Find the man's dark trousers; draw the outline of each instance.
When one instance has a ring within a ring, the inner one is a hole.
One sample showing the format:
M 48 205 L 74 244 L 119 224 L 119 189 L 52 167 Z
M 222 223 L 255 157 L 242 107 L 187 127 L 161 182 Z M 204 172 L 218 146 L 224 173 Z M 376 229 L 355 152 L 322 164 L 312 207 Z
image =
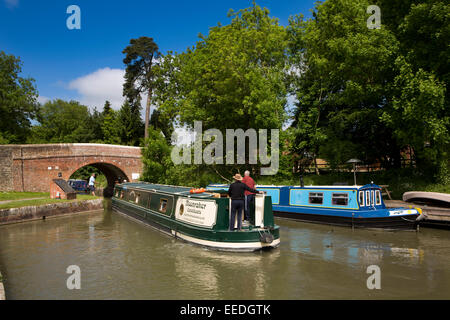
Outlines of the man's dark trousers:
M 237 229 L 241 230 L 242 218 L 242 212 L 244 208 L 244 200 L 232 200 L 231 203 L 231 213 L 229 227 L 230 230 L 234 230 L 236 214 L 236 210 L 237 211 L 238 225 Z
M 254 194 L 250 194 L 246 196 L 245 197 L 245 207 L 244 211 L 245 215 L 244 216 L 246 221 L 250 221 L 250 204 L 254 201 L 255 197 L 255 195 Z

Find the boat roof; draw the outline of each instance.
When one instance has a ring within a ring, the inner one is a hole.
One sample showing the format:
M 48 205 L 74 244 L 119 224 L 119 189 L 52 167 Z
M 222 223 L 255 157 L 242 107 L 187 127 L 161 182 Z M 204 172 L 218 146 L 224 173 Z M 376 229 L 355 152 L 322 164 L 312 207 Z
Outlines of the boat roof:
M 284 187 L 292 187 L 296 188 L 313 189 L 355 189 L 376 188 L 380 188 L 381 190 L 381 187 L 375 184 L 357 185 L 304 185 L 303 187 L 299 185 L 289 186 L 291 185 L 258 185 L 257 183 L 256 188 L 260 187 L 261 188 L 270 188 L 277 187 L 275 188 Z M 224 187 L 228 188 L 229 185 L 225 184 L 211 184 L 206 187 Z
M 124 183 L 117 185 L 124 189 L 128 189 L 128 188 L 145 190 L 152 191 L 157 191 L 172 194 L 182 195 L 203 198 L 208 198 L 213 196 L 212 194 L 207 192 L 205 193 L 190 193 L 190 190 L 194 188 L 190 187 L 166 185 L 146 183 L 142 182 L 134 183 L 127 182 L 129 183 Z

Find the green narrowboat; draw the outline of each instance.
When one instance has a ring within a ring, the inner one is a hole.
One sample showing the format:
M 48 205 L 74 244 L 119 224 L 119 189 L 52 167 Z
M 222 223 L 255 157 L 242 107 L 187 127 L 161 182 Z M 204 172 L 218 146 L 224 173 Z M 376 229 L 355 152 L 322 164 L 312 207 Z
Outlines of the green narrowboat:
M 273 248 L 278 246 L 280 242 L 279 231 L 279 226 L 275 225 L 272 210 L 272 203 L 270 197 L 263 194 L 256 195 L 254 204 L 251 208 L 251 215 L 250 224 L 237 231 L 229 231 L 231 199 L 227 197 L 227 190 L 216 190 L 212 192 L 199 192 L 188 187 L 184 187 L 142 183 L 124 183 L 115 186 L 112 201 L 112 210 L 145 223 L 171 236 L 208 248 L 227 251 L 254 251 L 266 248 Z

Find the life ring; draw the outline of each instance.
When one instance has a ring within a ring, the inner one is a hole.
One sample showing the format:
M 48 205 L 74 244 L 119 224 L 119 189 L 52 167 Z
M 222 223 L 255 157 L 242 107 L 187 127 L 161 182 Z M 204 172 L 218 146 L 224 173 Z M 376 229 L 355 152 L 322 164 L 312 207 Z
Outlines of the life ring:
M 202 188 L 194 188 L 190 190 L 190 193 L 202 193 L 206 191 L 206 189 Z

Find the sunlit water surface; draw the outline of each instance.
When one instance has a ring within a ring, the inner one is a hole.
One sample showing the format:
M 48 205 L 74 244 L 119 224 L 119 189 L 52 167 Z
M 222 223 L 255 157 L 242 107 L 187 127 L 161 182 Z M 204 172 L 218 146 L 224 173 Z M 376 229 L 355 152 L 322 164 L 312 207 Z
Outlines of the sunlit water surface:
M 450 231 L 421 228 L 419 232 L 367 230 L 359 230 L 276 219 L 276 223 L 280 225 L 281 247 L 272 250 L 253 253 L 233 253 L 213 251 L 172 238 L 141 224 L 108 210 L 11 225 L 0 226 L 0 269 L 3 275 L 7 299 L 369 299 L 450 299 Z M 65 273 L 70 265 L 78 265 L 81 271 L 81 290 L 69 290 L 66 283 L 71 274 Z M 367 281 L 371 274 L 367 273 L 367 268 L 372 265 L 379 266 L 381 289 L 368 289 Z

